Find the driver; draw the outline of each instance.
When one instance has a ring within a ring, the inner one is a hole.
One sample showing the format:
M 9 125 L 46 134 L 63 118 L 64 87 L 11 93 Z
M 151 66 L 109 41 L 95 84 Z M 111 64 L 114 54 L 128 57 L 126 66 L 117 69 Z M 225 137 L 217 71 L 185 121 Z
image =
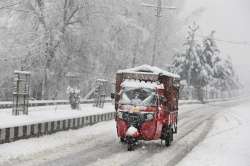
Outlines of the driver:
M 137 93 L 136 93 L 134 98 L 131 100 L 132 104 L 136 105 L 140 105 L 142 102 L 143 101 L 139 98 L 139 94 Z

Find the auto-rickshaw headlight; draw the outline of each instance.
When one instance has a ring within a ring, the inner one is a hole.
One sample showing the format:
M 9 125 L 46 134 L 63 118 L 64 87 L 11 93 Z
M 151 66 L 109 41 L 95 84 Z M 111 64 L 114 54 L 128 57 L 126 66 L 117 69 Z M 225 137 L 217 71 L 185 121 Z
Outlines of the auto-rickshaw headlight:
M 120 119 L 124 118 L 123 117 L 123 113 L 119 111 L 117 113 L 117 117 Z
M 147 121 L 152 120 L 154 117 L 155 116 L 151 113 L 147 113 L 145 118 L 146 118 Z

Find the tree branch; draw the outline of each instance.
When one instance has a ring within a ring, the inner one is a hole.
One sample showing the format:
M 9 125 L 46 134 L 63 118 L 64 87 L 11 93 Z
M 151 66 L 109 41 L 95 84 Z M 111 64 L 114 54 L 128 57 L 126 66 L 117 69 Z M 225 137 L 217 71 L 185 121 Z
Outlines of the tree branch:
M 1 6 L 0 9 L 0 10 L 5 9 L 9 9 L 9 8 L 17 5 L 21 3 L 19 2 L 13 4 L 9 4 L 5 6 Z
M 80 8 L 80 7 L 77 6 L 70 15 L 67 20 L 66 24 L 71 21 L 72 17 L 73 18 Z

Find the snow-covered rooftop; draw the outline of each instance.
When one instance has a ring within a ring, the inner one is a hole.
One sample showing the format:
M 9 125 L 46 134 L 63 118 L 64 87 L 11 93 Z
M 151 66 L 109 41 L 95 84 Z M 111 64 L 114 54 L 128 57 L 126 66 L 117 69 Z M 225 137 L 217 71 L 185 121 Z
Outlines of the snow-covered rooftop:
M 118 73 L 142 73 L 157 74 L 162 74 L 167 76 L 176 78 L 180 78 L 180 76 L 176 74 L 166 71 L 154 66 L 151 66 L 146 64 L 144 65 L 132 68 L 121 70 L 118 71 Z
M 122 87 L 126 87 L 139 88 L 148 88 L 152 89 L 159 88 L 164 88 L 163 85 L 164 84 L 159 84 L 156 82 L 149 82 L 148 80 L 148 82 L 136 80 L 129 80 L 127 79 L 123 81 L 121 85 Z

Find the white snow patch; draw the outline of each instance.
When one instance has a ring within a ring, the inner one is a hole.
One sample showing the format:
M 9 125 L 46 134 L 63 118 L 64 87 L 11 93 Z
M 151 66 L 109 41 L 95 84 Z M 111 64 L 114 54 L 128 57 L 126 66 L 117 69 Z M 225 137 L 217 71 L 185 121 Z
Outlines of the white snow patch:
M 127 79 L 123 81 L 121 85 L 122 87 L 126 87 L 141 88 L 148 88 L 152 89 L 159 88 L 163 89 L 163 87 L 164 89 L 163 84 L 157 84 L 157 82 L 148 82 L 136 80 L 127 80 Z
M 14 72 L 15 74 L 20 73 L 21 74 L 25 74 L 29 75 L 31 73 L 28 71 L 23 71 L 15 70 Z
M 105 103 L 104 107 L 103 109 L 91 106 L 93 105 L 91 104 L 84 104 L 80 105 L 81 109 L 82 110 L 72 110 L 69 105 L 60 105 L 50 106 L 30 107 L 29 110 L 29 114 L 27 115 L 12 116 L 12 112 L 11 114 L 12 109 L 1 109 L 0 114 L 0 128 L 3 128 L 12 127 L 31 124 L 59 120 L 74 118 L 91 115 L 98 114 L 106 113 L 115 111 L 114 107 L 115 106 L 110 103 Z
M 123 70 L 119 70 L 118 73 L 146 73 L 155 74 L 159 75 L 157 74 L 162 74 L 167 76 L 176 78 L 180 78 L 180 76 L 176 74 L 163 70 L 155 66 L 152 66 L 145 64 L 144 65 L 136 67 Z
M 135 127 L 131 126 L 130 126 L 127 131 L 126 134 L 126 135 L 131 136 L 137 132 L 138 131 Z

